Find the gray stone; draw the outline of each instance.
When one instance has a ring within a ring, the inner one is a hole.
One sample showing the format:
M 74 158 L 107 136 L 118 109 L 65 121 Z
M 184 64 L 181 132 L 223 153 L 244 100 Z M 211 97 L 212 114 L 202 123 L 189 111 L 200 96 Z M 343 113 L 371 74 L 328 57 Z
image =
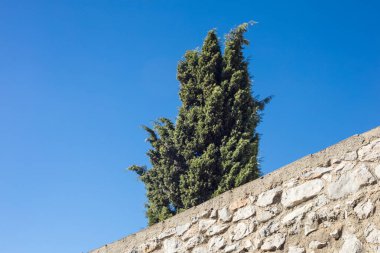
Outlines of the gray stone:
M 237 241 L 243 238 L 253 232 L 255 226 L 253 222 L 241 222 L 237 224 L 232 233 L 231 240 L 233 241 Z
M 355 235 L 351 234 L 346 234 L 343 236 L 344 242 L 339 252 L 340 253 L 359 253 L 363 252 L 363 249 L 362 244 Z
M 218 211 L 219 220 L 223 222 L 227 222 L 231 221 L 232 217 L 232 215 L 227 207 L 225 207 L 219 210 Z
M 272 221 L 267 225 L 260 228 L 258 232 L 261 237 L 264 238 L 269 236 L 273 234 L 274 233 L 278 232 L 280 228 L 280 224 Z
M 374 170 L 375 174 L 379 180 L 380 178 L 380 164 L 376 166 Z
M 358 157 L 357 152 L 355 151 L 350 151 L 352 152 L 348 152 L 344 155 L 343 159 L 347 161 L 353 161 L 357 159 Z
M 380 253 L 380 246 L 372 246 L 373 253 Z
M 262 223 L 267 221 L 274 217 L 275 215 L 275 214 L 269 211 L 264 210 L 262 211 L 257 212 L 257 217 L 256 217 L 258 222 Z
M 288 253 L 304 253 L 306 252 L 304 248 L 295 246 L 290 246 L 288 249 Z
M 312 240 L 309 244 L 309 249 L 321 249 L 327 246 L 327 242 L 313 241 Z
M 158 235 L 158 239 L 163 239 L 173 235 L 176 233 L 176 228 L 171 228 L 169 229 L 168 229 L 164 231 Z
M 286 236 L 282 234 L 278 233 L 277 233 L 265 239 L 260 249 L 264 251 L 274 251 L 280 249 L 281 249 L 285 242 L 286 238 Z
M 139 250 L 145 253 L 149 253 L 152 252 L 159 247 L 160 247 L 160 240 L 158 238 L 154 238 L 149 240 L 145 243 L 143 244 L 139 247 Z
M 306 215 L 304 226 L 304 230 L 305 236 L 306 236 L 315 231 L 318 229 L 319 222 L 318 221 L 318 216 L 315 212 L 311 212 Z
M 325 194 L 320 194 L 322 195 L 317 196 L 314 201 L 314 206 L 317 208 L 323 207 L 324 206 L 330 202 L 330 201 Z
M 172 238 L 166 239 L 163 243 L 165 253 L 174 253 L 178 252 L 182 244 L 182 242 L 176 238 L 174 237 Z
M 176 234 L 179 236 L 181 236 L 190 228 L 191 224 L 192 223 L 185 223 L 187 224 L 180 225 L 176 227 Z
M 355 211 L 358 218 L 361 219 L 365 219 L 369 217 L 373 214 L 374 208 L 374 206 L 370 199 L 368 201 L 360 203 L 354 208 L 354 212 Z
M 298 208 L 287 214 L 283 217 L 281 223 L 285 225 L 289 225 L 293 223 L 298 220 L 298 221 L 302 219 L 307 212 L 313 207 L 313 203 L 310 203 Z
M 226 240 L 222 237 L 213 237 L 209 240 L 208 244 L 208 248 L 212 251 L 216 251 L 217 252 L 226 245 Z
M 309 181 L 295 187 L 288 189 L 283 192 L 282 197 L 281 203 L 287 208 L 292 207 L 301 203 L 315 196 L 322 190 L 324 186 L 324 182 L 320 179 L 315 179 L 310 181 Z
M 198 248 L 194 248 L 192 251 L 192 253 L 209 253 L 209 250 L 207 248 L 203 247 L 196 247 Z
M 254 215 L 255 214 L 255 210 L 254 206 L 250 205 L 248 205 L 246 206 L 241 208 L 236 211 L 233 217 L 233 220 L 231 221 L 235 222 L 241 220 L 246 219 Z
M 370 243 L 380 244 L 380 230 L 375 227 L 374 224 L 370 224 L 365 228 L 364 232 L 364 236 L 367 242 Z
M 350 162 L 344 161 L 336 165 L 334 165 L 334 172 L 337 173 L 347 172 L 353 169 L 353 167 L 357 164 L 354 162 Z
M 224 232 L 229 228 L 229 224 L 215 224 L 209 228 L 206 233 L 206 235 L 211 236 L 223 233 Z
M 198 226 L 199 224 L 199 231 L 203 232 L 204 231 L 205 231 L 213 225 L 216 221 L 215 219 L 202 219 L 201 221 L 200 219 Z
M 265 207 L 275 203 L 276 199 L 279 198 L 282 192 L 282 189 L 279 187 L 272 189 L 265 192 L 261 193 L 258 197 L 256 204 L 257 205 L 261 207 Z
M 186 251 L 187 250 L 194 248 L 194 247 L 199 245 L 204 242 L 205 238 L 203 236 L 199 235 L 194 235 L 196 236 L 191 237 L 186 243 L 184 247 L 185 247 Z
M 334 168 L 328 167 L 318 167 L 314 169 L 303 174 L 302 177 L 303 178 L 308 180 L 313 179 L 319 178 L 326 173 L 330 172 Z
M 330 236 L 336 240 L 338 240 L 340 238 L 341 234 L 341 228 L 336 228 L 338 229 L 334 229 L 330 234 Z
M 185 241 L 189 239 L 199 233 L 199 229 L 197 225 L 196 227 L 195 225 L 193 226 L 185 232 L 181 238 L 181 239 Z
M 359 149 L 358 152 L 359 159 L 362 161 L 373 161 L 379 158 L 380 156 L 380 139 L 376 139 L 378 140 L 373 141 L 367 145 Z
M 368 185 L 376 181 L 375 179 L 366 167 L 365 165 L 361 165 L 360 167 L 342 175 L 335 181 L 331 183 L 328 187 L 327 192 L 330 199 L 337 199 L 341 198 L 345 196 L 356 192 L 364 186 Z
M 212 219 L 217 218 L 217 210 L 215 209 L 213 209 L 210 214 L 210 218 L 214 218 Z
M 227 245 L 224 250 L 225 253 L 229 253 L 235 251 L 237 249 L 238 245 L 239 244 L 230 244 L 232 245 Z

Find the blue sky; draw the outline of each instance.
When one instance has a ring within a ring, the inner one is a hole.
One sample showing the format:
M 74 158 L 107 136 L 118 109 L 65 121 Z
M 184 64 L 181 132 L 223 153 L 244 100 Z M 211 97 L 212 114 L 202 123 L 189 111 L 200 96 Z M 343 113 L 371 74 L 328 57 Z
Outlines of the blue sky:
M 354 134 L 363 132 L 380 125 L 380 32 L 380 1 L 220 1 L 115 1 L 80 0 L 66 1 L 22 1 L 1 0 L 0 5 L 0 241 L 0 252 L 22 253 L 26 252 L 51 253 L 85 252 L 144 228 L 147 222 L 144 215 L 145 194 L 143 185 L 132 172 L 126 172 L 125 168 L 132 164 L 149 164 L 145 154 L 149 146 L 144 141 L 146 135 L 140 126 L 163 116 L 174 119 L 179 105 L 176 66 L 186 50 L 199 47 L 209 28 L 217 28 L 220 38 L 234 26 L 253 19 L 260 22 L 246 34 L 252 45 L 244 51 L 250 59 L 250 69 L 254 77 L 254 93 L 263 97 L 274 94 L 274 99 L 265 111 L 264 120 L 258 129 L 262 135 L 261 152 L 263 173 L 267 173 L 299 158 L 322 149 Z

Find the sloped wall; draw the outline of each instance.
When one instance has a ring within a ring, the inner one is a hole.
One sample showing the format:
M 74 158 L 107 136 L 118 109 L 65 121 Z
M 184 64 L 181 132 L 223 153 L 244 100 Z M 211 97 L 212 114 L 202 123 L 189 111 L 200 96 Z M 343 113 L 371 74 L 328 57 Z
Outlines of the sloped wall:
M 356 135 L 315 154 L 303 158 L 268 175 L 219 196 L 167 220 L 120 240 L 92 251 L 94 253 L 187 252 L 201 253 L 206 252 L 262 252 L 271 251 L 295 253 L 310 252 L 337 252 L 341 253 L 380 252 L 380 127 L 360 135 Z

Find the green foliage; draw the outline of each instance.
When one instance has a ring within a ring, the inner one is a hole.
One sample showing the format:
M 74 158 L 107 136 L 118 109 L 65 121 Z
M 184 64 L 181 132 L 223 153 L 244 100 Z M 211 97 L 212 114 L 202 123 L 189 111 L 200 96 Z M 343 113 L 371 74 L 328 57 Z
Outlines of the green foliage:
M 146 139 L 152 147 L 147 154 L 153 167 L 148 170 L 145 166 L 132 165 L 129 169 L 135 171 L 146 186 L 148 199 L 147 208 L 147 215 L 150 225 L 163 220 L 183 210 L 199 204 L 214 196 L 234 188 L 259 177 L 258 150 L 259 138 L 256 128 L 261 119 L 261 112 L 269 101 L 270 97 L 260 100 L 252 96 L 251 81 L 248 71 L 248 63 L 244 57 L 243 52 L 244 47 L 249 42 L 243 37 L 249 25 L 245 23 L 232 30 L 226 37 L 223 56 L 215 30 L 209 31 L 201 49 L 188 51 L 178 65 L 177 72 L 177 78 L 180 83 L 180 89 L 179 96 L 182 103 L 175 124 L 168 119 L 162 118 L 154 123 L 153 129 L 143 126 L 150 136 Z

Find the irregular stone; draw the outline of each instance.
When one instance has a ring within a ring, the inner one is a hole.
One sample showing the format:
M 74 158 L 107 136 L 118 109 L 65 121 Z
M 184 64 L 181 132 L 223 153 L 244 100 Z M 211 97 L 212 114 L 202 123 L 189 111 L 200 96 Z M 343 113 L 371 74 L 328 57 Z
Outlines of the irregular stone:
M 263 242 L 263 237 L 262 239 L 259 235 L 255 235 L 252 239 L 252 248 L 250 249 L 254 250 L 252 251 L 260 249 L 261 246 Z
M 380 244 L 380 230 L 375 227 L 374 224 L 370 224 L 365 228 L 364 233 L 364 237 L 365 237 L 367 242 L 370 243 Z
M 153 238 L 140 246 L 139 248 L 141 252 L 148 253 L 152 252 L 158 248 L 159 246 L 160 248 L 160 240 L 157 239 L 159 238 Z
M 305 235 L 306 236 L 315 231 L 318 229 L 319 222 L 318 221 L 318 216 L 315 212 L 311 212 L 307 214 L 306 217 L 304 225 L 304 229 Z
M 171 228 L 169 229 L 168 229 L 164 231 L 158 235 L 158 239 L 163 239 L 173 235 L 176 233 L 176 228 Z
M 298 208 L 287 214 L 283 217 L 281 223 L 285 225 L 289 225 L 293 223 L 297 220 L 301 220 L 308 211 L 313 207 L 313 203 L 309 203 L 299 208 Z
M 295 246 L 290 246 L 288 249 L 288 253 L 304 253 L 306 252 L 304 248 L 299 247 Z
M 332 178 L 332 174 L 324 174 L 324 176 L 323 174 L 321 178 L 327 182 L 331 182 L 333 177 Z
M 328 167 L 318 167 L 314 169 L 303 174 L 302 177 L 303 178 L 308 180 L 313 179 L 319 178 L 326 173 L 330 172 L 334 168 Z
M 249 251 L 252 247 L 253 245 L 250 239 L 245 239 L 247 240 L 244 240 L 241 247 L 243 248 L 241 249 L 245 251 L 245 252 Z
M 229 224 L 216 224 L 212 226 L 207 230 L 206 235 L 211 236 L 219 234 L 224 232 L 229 228 Z
M 358 157 L 357 152 L 355 151 L 350 151 L 352 152 L 348 152 L 344 155 L 343 159 L 347 161 L 353 161 L 357 159 Z
M 298 179 L 296 178 L 291 178 L 291 179 L 283 183 L 283 186 L 286 188 L 290 188 L 296 186 L 298 182 Z
M 250 217 L 255 214 L 255 210 L 254 206 L 250 205 L 243 207 L 237 210 L 233 217 L 233 220 L 231 221 L 235 222 L 241 220 L 246 219 Z
M 342 174 L 335 182 L 333 182 L 329 185 L 327 189 L 328 195 L 330 199 L 338 199 L 350 194 L 357 192 L 361 187 L 374 183 L 375 179 L 366 167 L 365 165 L 361 165 L 359 168 L 355 169 L 349 173 Z
M 232 215 L 229 210 L 229 209 L 225 207 L 219 210 L 218 211 L 219 220 L 223 222 L 227 222 L 231 221 L 232 217 Z
M 203 247 L 196 247 L 198 248 L 194 248 L 192 251 L 192 253 L 209 253 L 209 250 L 207 248 Z
M 237 241 L 243 238 L 253 232 L 255 225 L 253 222 L 242 222 L 238 223 L 232 233 L 231 240 L 233 241 Z
M 378 179 L 380 179 L 380 164 L 376 167 L 375 167 L 374 171 L 376 176 L 377 176 Z
M 354 208 L 354 212 L 355 211 L 358 218 L 361 219 L 365 219 L 369 217 L 373 214 L 374 208 L 374 206 L 370 199 L 368 201 L 360 203 Z
M 323 207 L 324 206 L 330 202 L 330 201 L 325 194 L 322 194 L 318 196 L 314 201 L 314 206 L 317 208 Z
M 185 247 L 186 251 L 187 250 L 194 248 L 194 247 L 199 245 L 205 241 L 205 238 L 203 236 L 199 235 L 194 235 L 196 236 L 191 237 L 186 243 L 184 247 Z
M 199 233 L 198 226 L 193 226 L 188 230 L 187 230 L 181 238 L 181 239 L 185 241 L 198 234 Z
M 334 221 L 338 219 L 341 212 L 342 211 L 340 205 L 337 205 L 333 207 L 325 207 L 318 210 L 318 216 L 320 220 L 327 221 Z
M 206 231 L 209 228 L 217 221 L 214 219 L 202 219 L 201 221 L 200 219 L 198 226 L 199 224 L 199 231 L 202 232 Z
M 346 234 L 343 236 L 344 242 L 339 252 L 340 253 L 361 253 L 363 249 L 362 244 L 355 235 L 351 234 Z
M 210 214 L 210 218 L 217 218 L 217 210 L 215 209 L 213 209 Z
M 272 214 L 276 215 L 282 212 L 282 210 L 281 206 L 274 206 L 269 209 L 271 213 L 274 213 Z
M 235 251 L 237 249 L 238 245 L 239 244 L 230 244 L 232 245 L 227 245 L 224 250 L 225 253 L 229 253 Z
M 353 169 L 356 164 L 355 162 L 350 162 L 344 161 L 336 165 L 334 165 L 334 172 L 336 173 L 347 172 Z
M 372 246 L 373 253 L 380 253 L 380 246 Z
M 226 240 L 222 237 L 213 237 L 209 240 L 208 244 L 208 248 L 212 251 L 217 251 L 224 247 L 226 244 Z
M 286 238 L 285 234 L 277 233 L 265 239 L 261 247 L 261 250 L 266 251 L 274 251 L 280 249 L 281 249 L 285 242 Z
M 289 208 L 299 204 L 315 196 L 322 190 L 324 186 L 324 182 L 320 179 L 316 179 L 309 181 L 295 187 L 285 190 L 282 196 L 281 202 L 285 207 Z
M 261 207 L 265 207 L 275 203 L 277 199 L 281 196 L 282 190 L 279 186 L 275 188 L 262 193 L 258 196 L 258 201 L 257 199 L 256 205 L 260 206 Z
M 179 236 L 181 236 L 190 228 L 191 224 L 192 223 L 185 223 L 187 224 L 180 225 L 176 227 L 176 234 Z
M 327 242 L 313 241 L 312 240 L 309 244 L 309 249 L 321 249 L 327 246 Z
M 191 223 L 194 224 L 198 222 L 199 221 L 199 217 L 197 216 L 193 216 L 195 217 L 191 217 Z
M 340 238 L 341 234 L 341 228 L 337 228 L 339 229 L 334 229 L 330 234 L 330 236 L 336 240 L 338 240 Z
M 275 216 L 275 214 L 273 214 L 273 213 L 269 211 L 264 210 L 262 211 L 261 211 L 257 213 L 257 217 L 256 217 L 258 222 L 261 223 L 265 222 L 269 220 Z
M 268 225 L 261 227 L 259 231 L 258 230 L 259 235 L 263 238 L 268 237 L 268 236 L 274 234 L 272 233 L 278 232 L 280 228 L 280 224 L 272 221 Z
M 249 198 L 243 198 L 245 199 L 240 199 L 232 203 L 229 207 L 229 208 L 231 211 L 235 211 L 235 210 L 245 206 L 249 203 Z
M 364 146 L 358 150 L 358 156 L 361 161 L 373 161 L 379 158 L 380 156 L 380 139 L 376 139 L 378 140 L 372 141 L 372 142 L 365 146 Z
M 177 253 L 179 250 L 182 244 L 182 242 L 176 238 L 174 237 L 172 238 L 166 239 L 163 243 L 165 253 Z

